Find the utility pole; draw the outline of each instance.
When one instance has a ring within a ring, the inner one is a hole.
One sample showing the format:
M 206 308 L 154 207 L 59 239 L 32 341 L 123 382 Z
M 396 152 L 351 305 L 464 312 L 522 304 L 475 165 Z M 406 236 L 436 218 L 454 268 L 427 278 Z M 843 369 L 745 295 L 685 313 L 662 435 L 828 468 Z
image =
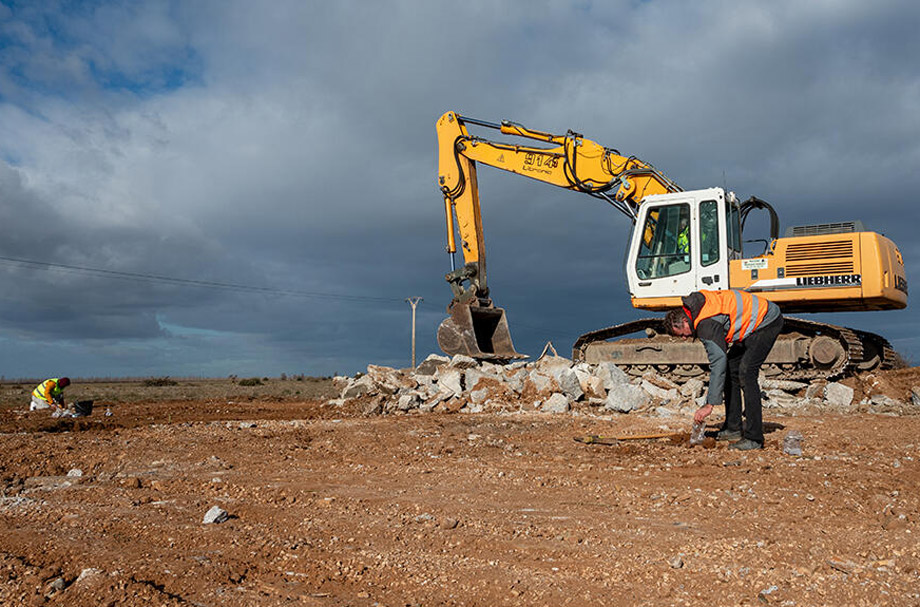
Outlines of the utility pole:
M 418 303 L 424 299 L 421 297 L 410 297 L 405 300 L 411 305 L 411 364 L 413 371 L 416 367 L 416 308 Z

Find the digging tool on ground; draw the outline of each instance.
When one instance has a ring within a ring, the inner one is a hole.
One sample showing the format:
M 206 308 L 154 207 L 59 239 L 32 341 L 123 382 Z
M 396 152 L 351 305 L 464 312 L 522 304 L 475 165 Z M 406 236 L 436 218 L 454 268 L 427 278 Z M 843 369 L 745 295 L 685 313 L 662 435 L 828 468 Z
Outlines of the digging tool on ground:
M 578 436 L 574 437 L 574 441 L 586 444 L 615 445 L 623 442 L 632 441 L 655 440 L 667 438 L 673 441 L 678 440 L 682 440 L 684 435 L 681 433 L 668 432 L 670 433 L 662 433 L 638 435 L 603 436 L 597 435 Z

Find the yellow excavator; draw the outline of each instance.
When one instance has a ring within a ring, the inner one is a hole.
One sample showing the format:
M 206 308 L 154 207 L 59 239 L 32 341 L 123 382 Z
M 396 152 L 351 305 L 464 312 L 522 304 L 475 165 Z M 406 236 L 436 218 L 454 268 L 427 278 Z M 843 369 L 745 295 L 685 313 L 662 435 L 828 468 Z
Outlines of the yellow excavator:
M 449 355 L 463 354 L 479 359 L 507 360 L 525 357 L 514 350 L 505 311 L 492 303 L 487 283 L 485 249 L 477 177 L 477 162 L 601 199 L 629 217 L 634 226 L 626 260 L 627 283 L 634 308 L 658 311 L 681 305 L 680 298 L 696 290 L 744 289 L 776 302 L 785 313 L 905 309 L 909 297 L 902 255 L 891 239 L 865 229 L 859 221 L 791 227 L 780 238 L 778 214 L 769 203 L 754 197 L 739 203 L 734 193 L 719 188 L 685 191 L 650 164 L 601 145 L 569 130 L 564 136 L 534 130 L 510 121 L 495 123 L 447 112 L 438 120 L 439 186 L 444 200 L 451 271 L 445 276 L 454 295 L 437 335 L 440 348 Z M 899 364 L 899 358 L 885 338 L 865 331 L 786 316 L 785 329 L 767 359 L 764 370 L 770 376 L 785 379 L 830 378 L 879 367 L 888 368 Z M 583 334 L 573 345 L 573 359 L 595 363 L 610 360 L 634 375 L 653 370 L 680 381 L 706 373 L 708 360 L 700 343 L 673 339 L 664 333 L 661 316 L 629 322 Z M 762 255 L 744 258 L 742 231 L 749 214 L 755 209 L 769 213 L 771 235 Z M 469 134 L 473 126 L 515 137 L 514 142 L 495 141 Z M 458 234 L 465 264 L 457 268 L 455 258 Z

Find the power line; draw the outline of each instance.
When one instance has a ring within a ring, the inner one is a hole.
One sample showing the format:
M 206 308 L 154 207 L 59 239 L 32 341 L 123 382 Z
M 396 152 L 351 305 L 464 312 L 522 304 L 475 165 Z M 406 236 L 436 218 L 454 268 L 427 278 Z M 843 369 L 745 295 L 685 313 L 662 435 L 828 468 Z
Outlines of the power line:
M 70 273 L 80 273 L 128 280 L 237 291 L 255 293 L 283 295 L 350 301 L 367 301 L 391 303 L 404 303 L 404 298 L 394 298 L 313 292 L 298 290 L 263 287 L 234 283 L 180 278 L 154 274 L 129 272 L 112 270 L 0 256 L 0 263 L 22 266 L 49 271 L 55 270 Z

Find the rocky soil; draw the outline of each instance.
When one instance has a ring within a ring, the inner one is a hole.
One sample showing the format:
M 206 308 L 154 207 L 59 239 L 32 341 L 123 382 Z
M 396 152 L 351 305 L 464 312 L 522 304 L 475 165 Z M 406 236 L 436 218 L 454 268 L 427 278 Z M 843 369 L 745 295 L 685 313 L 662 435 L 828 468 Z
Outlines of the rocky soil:
M 5 385 L 0 406 L 0 605 L 528 605 L 920 605 L 920 463 L 919 368 L 913 368 L 803 386 L 776 385 L 765 410 L 767 441 L 764 451 L 740 453 L 711 440 L 692 448 L 687 441 L 691 413 L 702 387 L 671 386 L 654 378 L 622 378 L 614 370 L 580 369 L 563 359 L 499 369 L 435 359 L 421 375 L 373 366 L 363 378 L 343 378 L 313 385 L 310 397 L 290 391 L 240 398 L 239 387 L 212 388 L 207 397 L 127 397 L 105 392 L 90 418 L 52 419 L 47 412 L 29 412 Z M 783 437 L 794 429 L 804 435 L 803 456 L 784 454 Z M 626 413 L 609 394 L 616 387 L 637 397 Z M 572 439 L 593 435 L 620 438 L 610 444 L 583 444 Z M 92 386 L 75 386 L 74 396 L 93 398 Z M 717 409 L 709 429 L 716 430 L 721 411 Z

